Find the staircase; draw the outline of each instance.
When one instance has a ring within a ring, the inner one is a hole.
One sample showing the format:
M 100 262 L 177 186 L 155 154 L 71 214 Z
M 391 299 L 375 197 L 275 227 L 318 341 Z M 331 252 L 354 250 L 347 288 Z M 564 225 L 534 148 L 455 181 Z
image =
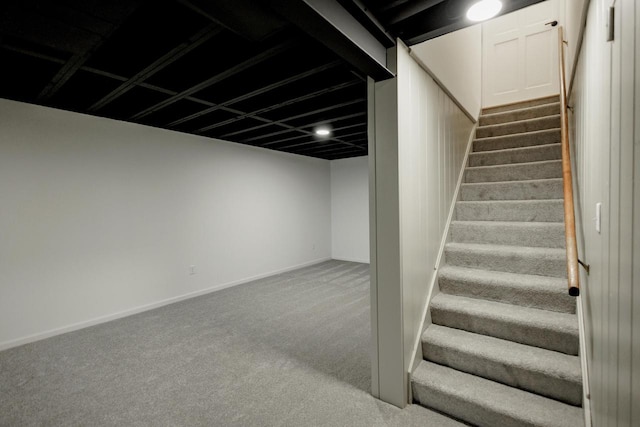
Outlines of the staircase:
M 411 376 L 414 401 L 474 425 L 489 426 L 583 426 L 581 364 L 578 356 L 579 340 L 575 299 L 567 294 L 560 137 L 560 107 L 557 96 L 483 110 L 456 207 L 456 219 L 450 226 L 450 241 L 445 248 L 445 265 L 440 269 L 438 279 L 441 292 L 432 299 L 430 307 L 432 322 L 422 336 L 423 360 Z

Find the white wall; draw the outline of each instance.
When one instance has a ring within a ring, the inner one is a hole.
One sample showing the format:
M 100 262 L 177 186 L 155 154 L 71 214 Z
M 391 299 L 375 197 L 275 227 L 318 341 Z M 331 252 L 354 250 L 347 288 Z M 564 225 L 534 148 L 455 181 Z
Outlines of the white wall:
M 482 27 L 480 23 L 424 42 L 411 47 L 412 52 L 448 90 L 451 94 L 471 116 L 477 119 L 481 108 L 481 83 L 482 47 Z
M 616 5 L 615 41 L 606 42 L 608 8 L 612 2 L 605 0 L 590 0 L 585 38 L 580 54 L 575 81 L 569 104 L 574 107 L 571 123 L 579 202 L 580 233 L 583 237 L 579 250 L 580 258 L 591 265 L 590 275 L 581 272 L 581 305 L 585 318 L 591 413 L 594 426 L 640 426 L 640 277 L 640 186 L 634 178 L 640 176 L 640 65 L 636 62 L 640 55 L 640 35 L 637 31 L 640 20 L 640 6 L 633 0 L 617 0 Z M 602 218 L 601 231 L 597 233 L 594 222 L 596 203 L 602 203 Z
M 341 260 L 368 263 L 370 258 L 369 235 L 369 172 L 368 157 L 364 156 L 331 161 L 331 206 L 332 258 Z
M 428 297 L 434 283 L 435 268 L 454 199 L 454 195 L 473 128 L 473 123 L 434 80 L 409 54 L 401 44 L 392 62 L 397 62 L 397 78 L 375 84 L 374 105 L 375 132 L 370 137 L 370 149 L 375 177 L 371 207 L 374 224 L 372 262 L 372 300 L 376 304 L 372 319 L 377 348 L 373 359 L 373 389 L 382 400 L 403 408 L 408 402 L 408 377 L 415 348 L 420 336 Z
M 131 312 L 142 307 L 189 294 L 198 293 L 330 257 L 330 174 L 328 161 L 268 151 L 210 139 L 5 100 L 0 102 L 0 349 L 62 331 Z M 189 275 L 189 265 L 196 265 L 196 275 Z

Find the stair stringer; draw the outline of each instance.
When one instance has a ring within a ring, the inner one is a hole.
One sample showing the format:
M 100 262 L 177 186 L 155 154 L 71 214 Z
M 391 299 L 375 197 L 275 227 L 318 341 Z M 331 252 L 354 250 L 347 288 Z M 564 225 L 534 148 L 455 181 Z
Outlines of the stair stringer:
M 434 269 L 429 283 L 427 296 L 423 310 L 421 320 L 421 326 L 417 335 L 414 339 L 413 351 L 408 373 L 409 377 L 423 359 L 421 337 L 425 330 L 431 323 L 430 307 L 432 298 L 440 291 L 438 283 L 438 275 L 442 262 L 445 246 L 451 240 L 450 226 L 453 220 L 455 220 L 456 205 L 460 198 L 460 189 L 463 182 L 465 174 L 476 133 L 476 129 L 479 122 L 475 122 L 470 132 L 468 141 L 454 193 L 440 243 Z M 413 403 L 412 389 L 409 385 L 409 403 Z

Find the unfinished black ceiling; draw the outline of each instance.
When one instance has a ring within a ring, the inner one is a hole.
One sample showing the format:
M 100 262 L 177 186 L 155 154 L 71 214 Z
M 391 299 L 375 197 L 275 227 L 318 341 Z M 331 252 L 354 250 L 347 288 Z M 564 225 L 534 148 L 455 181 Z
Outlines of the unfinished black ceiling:
M 194 2 L 166 0 L 141 1 L 121 0 L 4 0 L 0 4 L 0 97 L 12 99 L 279 150 L 328 159 L 363 155 L 367 153 L 366 112 L 366 85 L 364 77 L 356 73 L 336 55 L 275 14 L 242 1 Z M 323 124 L 333 128 L 332 137 L 320 139 L 314 135 L 314 127 Z
M 394 36 L 410 44 L 467 26 L 462 9 L 475 0 L 134 0 L 2 0 L 0 8 L 0 97 L 38 104 L 325 159 L 337 159 L 367 154 L 367 133 L 366 74 L 378 80 L 392 76 L 383 58 L 385 50 L 394 45 Z M 537 0 L 511 0 L 506 2 L 504 13 L 541 1 Z M 361 33 L 351 37 L 349 19 L 364 29 L 370 40 L 362 43 Z M 322 139 L 313 132 L 320 126 L 329 127 L 333 133 Z M 339 16 L 336 21 L 347 22 L 347 27 L 335 28 L 331 20 L 322 18 Z

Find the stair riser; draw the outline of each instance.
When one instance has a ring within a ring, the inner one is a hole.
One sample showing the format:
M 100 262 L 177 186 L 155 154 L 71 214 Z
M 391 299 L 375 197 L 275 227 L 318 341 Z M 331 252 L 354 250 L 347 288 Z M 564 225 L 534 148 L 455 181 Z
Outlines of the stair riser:
M 412 382 L 412 393 L 415 400 L 423 406 L 441 412 L 479 427 L 493 427 L 497 426 L 506 427 L 523 427 L 522 422 L 506 414 L 499 413 L 456 395 L 442 390 L 433 384 L 426 386 Z
M 517 103 L 486 108 L 482 110 L 482 115 L 492 114 L 515 110 L 520 109 L 529 108 L 537 106 L 559 102 L 559 96 L 552 96 L 548 97 L 525 101 Z
M 421 404 L 477 426 L 560 427 L 573 427 L 584 426 L 584 415 L 582 409 L 577 407 L 465 373 L 427 361 L 422 361 L 412 375 L 411 383 L 414 400 Z
M 556 178 L 562 178 L 562 165 L 560 160 L 535 163 L 527 163 L 514 165 L 482 167 L 480 168 L 467 168 L 465 175 L 465 182 L 470 183 L 486 182 L 517 181 Z
M 511 322 L 507 319 L 483 317 L 464 312 L 444 310 L 436 305 L 431 305 L 431 312 L 432 322 L 435 324 L 468 331 L 524 344 L 573 355 L 578 355 L 578 335 L 569 331 L 552 330 L 531 325 Z
M 446 262 L 450 265 L 487 270 L 500 271 L 522 274 L 541 275 L 552 277 L 566 278 L 566 259 L 563 257 L 539 254 L 517 253 L 500 253 L 485 251 L 472 251 L 445 249 Z
M 546 104 L 548 105 L 537 106 L 524 109 L 516 110 L 489 115 L 484 115 L 479 118 L 479 125 L 484 126 L 507 123 L 509 122 L 525 120 L 560 114 L 560 104 Z
M 484 127 L 478 127 L 476 131 L 476 138 L 482 138 L 507 135 L 557 128 L 560 126 L 560 120 L 559 116 L 555 115 L 554 116 L 522 121 Z
M 582 385 L 570 380 L 527 369 L 521 366 L 507 365 L 495 360 L 489 359 L 477 354 L 470 354 L 455 348 L 449 348 L 438 342 L 431 342 L 427 341 L 422 343 L 424 359 L 465 372 L 548 397 L 577 406 L 581 405 L 582 397 Z
M 499 165 L 553 160 L 561 160 L 561 144 L 553 144 L 553 145 L 516 149 L 512 149 L 508 151 L 492 151 L 486 152 L 470 153 L 469 162 L 470 167 Z
M 452 242 L 507 245 L 512 246 L 565 248 L 564 229 L 564 224 L 560 223 L 551 223 L 531 225 L 527 223 L 495 224 L 488 222 L 486 224 L 455 222 L 451 225 Z
M 456 208 L 456 219 L 463 221 L 467 220 L 490 221 L 524 221 L 547 222 L 562 222 L 564 217 L 563 206 L 563 200 L 555 201 L 531 201 L 513 202 L 509 201 L 501 202 L 475 202 L 457 203 Z
M 563 198 L 563 189 L 561 179 L 556 180 L 542 181 L 522 181 L 491 183 L 469 183 L 461 185 L 461 200 L 465 201 L 500 200 L 530 200 L 553 199 L 559 199 Z
M 575 298 L 568 295 L 566 289 L 557 289 L 548 287 L 544 288 L 525 288 L 514 286 L 509 283 L 480 281 L 468 281 L 452 278 L 440 276 L 438 279 L 440 289 L 443 293 L 493 301 L 534 308 L 566 313 L 575 314 L 576 307 Z
M 485 139 L 475 139 L 473 145 L 473 152 L 478 152 L 518 148 L 560 143 L 560 129 L 552 129 L 533 133 L 528 133 Z

